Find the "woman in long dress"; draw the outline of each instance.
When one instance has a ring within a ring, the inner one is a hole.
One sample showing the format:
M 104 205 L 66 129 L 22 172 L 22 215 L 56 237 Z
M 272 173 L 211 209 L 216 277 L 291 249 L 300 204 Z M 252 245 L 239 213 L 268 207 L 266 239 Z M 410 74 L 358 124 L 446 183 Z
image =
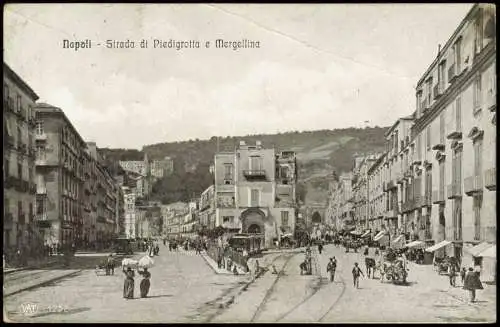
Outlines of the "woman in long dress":
M 478 272 L 474 272 L 473 268 L 469 268 L 469 271 L 466 273 L 463 287 L 464 289 L 469 291 L 470 297 L 470 302 L 475 302 L 476 298 L 476 290 L 481 289 L 483 289 L 483 286 L 477 273 Z
M 133 270 L 132 270 L 129 266 L 125 272 L 124 268 L 123 271 L 125 275 L 124 286 L 123 297 L 127 299 L 133 299 L 134 297 L 134 277 L 135 275 Z
M 150 283 L 151 273 L 146 269 L 148 268 L 143 268 L 145 269 L 141 272 L 142 271 L 138 271 L 143 277 L 143 278 L 140 284 L 140 288 L 141 298 L 143 298 L 147 297 L 150 287 Z

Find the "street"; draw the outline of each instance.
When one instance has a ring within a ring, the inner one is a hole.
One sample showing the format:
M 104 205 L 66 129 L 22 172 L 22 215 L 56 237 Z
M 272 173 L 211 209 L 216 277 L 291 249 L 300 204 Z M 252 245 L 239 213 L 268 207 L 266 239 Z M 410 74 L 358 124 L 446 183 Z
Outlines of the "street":
M 239 285 L 243 277 L 215 274 L 201 256 L 194 255 L 190 252 L 169 252 L 168 248 L 161 246 L 160 255 L 155 257 L 155 265 L 152 269 L 151 287 L 149 298 L 139 299 L 139 288 L 140 278 L 135 278 L 135 300 L 123 300 L 123 275 L 120 268 L 115 269 L 115 276 L 97 276 L 93 267 L 87 267 L 77 275 L 67 279 L 60 280 L 51 284 L 4 298 L 4 307 L 9 319 L 16 322 L 168 322 L 195 321 L 201 310 L 208 310 L 217 299 Z M 10 281 L 15 283 L 16 279 L 28 274 L 41 274 L 41 271 L 24 272 L 8 274 Z M 23 315 L 22 310 L 28 304 L 38 304 L 37 312 Z M 45 270 L 44 273 L 54 274 L 61 270 Z M 142 257 L 142 253 L 136 257 Z
M 18 322 L 228 322 L 460 322 L 489 322 L 495 320 L 496 300 L 494 286 L 486 286 L 484 290 L 478 293 L 478 303 L 467 303 L 467 294 L 460 287 L 450 288 L 446 277 L 437 275 L 430 266 L 410 265 L 408 285 L 396 285 L 387 282 L 381 283 L 377 274 L 375 279 L 361 278 L 359 290 L 353 287 L 351 271 L 354 262 L 358 262 L 364 273 L 364 256 L 360 253 L 345 253 L 343 248 L 327 245 L 321 255 L 313 248 L 313 275 L 300 275 L 299 265 L 305 256 L 303 252 L 271 253 L 259 259 L 263 267 L 269 267 L 268 271 L 252 283 L 247 283 L 252 277 L 216 274 L 198 254 L 183 251 L 171 252 L 163 245 L 152 269 L 152 285 L 148 299 L 138 299 L 139 277 L 135 280 L 135 300 L 126 300 L 122 298 L 123 276 L 119 268 L 113 276 L 97 276 L 94 269 L 88 267 L 77 274 L 42 287 L 15 294 L 4 299 L 5 306 L 9 319 Z M 50 270 L 13 273 L 8 275 L 7 284 L 24 283 L 29 276 L 37 276 L 44 273 L 53 274 L 61 270 Z M 336 256 L 338 264 L 335 283 L 330 283 L 326 272 L 326 265 L 330 256 Z M 271 264 L 275 265 L 280 274 L 272 274 Z M 29 309 L 33 304 L 37 305 L 36 309 Z

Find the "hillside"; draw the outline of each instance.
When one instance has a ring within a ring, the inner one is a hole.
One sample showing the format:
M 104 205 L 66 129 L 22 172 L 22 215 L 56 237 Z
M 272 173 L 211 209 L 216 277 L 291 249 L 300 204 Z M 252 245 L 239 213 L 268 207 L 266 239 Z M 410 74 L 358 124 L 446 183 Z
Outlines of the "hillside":
M 150 159 L 159 159 L 169 155 L 174 161 L 174 174 L 165 178 L 154 185 L 152 198 L 166 203 L 187 200 L 194 195 L 198 194 L 211 184 L 211 177 L 208 169 L 217 150 L 233 150 L 242 139 L 249 144 L 254 144 L 257 140 L 261 141 L 264 147 L 274 147 L 277 151 L 286 150 L 292 150 L 297 152 L 299 167 L 299 182 L 304 184 L 305 202 L 325 202 L 328 188 L 328 181 L 333 171 L 339 173 L 351 170 L 353 157 L 357 153 L 367 153 L 382 152 L 384 148 L 384 134 L 388 128 L 373 127 L 361 129 L 356 128 L 282 133 L 266 135 L 252 135 L 236 137 L 213 137 L 208 140 L 192 140 L 181 142 L 162 143 L 144 146 L 142 151 L 125 149 L 100 149 L 108 160 L 141 160 L 146 152 Z

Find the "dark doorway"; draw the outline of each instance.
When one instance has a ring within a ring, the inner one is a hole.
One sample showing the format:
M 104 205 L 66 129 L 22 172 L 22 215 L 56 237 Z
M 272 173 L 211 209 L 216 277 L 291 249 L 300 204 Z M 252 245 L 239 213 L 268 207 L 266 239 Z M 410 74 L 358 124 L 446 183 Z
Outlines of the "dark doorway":
M 313 213 L 312 218 L 312 223 L 321 223 L 322 219 L 321 220 L 321 215 L 317 211 Z
M 261 233 L 261 228 L 260 226 L 256 224 L 252 224 L 248 229 L 248 233 L 253 234 L 257 234 Z

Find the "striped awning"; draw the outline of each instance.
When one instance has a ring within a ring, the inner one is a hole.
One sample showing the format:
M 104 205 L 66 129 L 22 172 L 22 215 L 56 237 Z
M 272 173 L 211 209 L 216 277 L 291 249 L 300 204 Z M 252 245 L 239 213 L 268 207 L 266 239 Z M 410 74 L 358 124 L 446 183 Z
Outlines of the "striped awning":
M 487 250 L 491 247 L 494 247 L 494 245 L 490 243 L 484 242 L 465 250 L 473 256 L 476 257 L 480 257 L 483 255 L 479 255 L 483 252 Z
M 433 252 L 437 250 L 450 244 L 452 243 L 449 241 L 443 240 L 445 241 L 441 241 L 441 242 L 430 247 L 425 250 L 427 252 Z
M 361 238 L 367 237 L 371 232 L 372 231 L 368 230 L 362 235 L 361 234 Z
M 415 241 L 413 241 L 405 245 L 405 247 L 410 248 L 421 248 L 425 246 L 425 243 L 421 241 L 417 240 Z
M 374 238 L 373 240 L 375 241 L 379 241 L 382 237 L 384 237 L 386 233 L 384 232 L 386 231 L 380 231 Z

